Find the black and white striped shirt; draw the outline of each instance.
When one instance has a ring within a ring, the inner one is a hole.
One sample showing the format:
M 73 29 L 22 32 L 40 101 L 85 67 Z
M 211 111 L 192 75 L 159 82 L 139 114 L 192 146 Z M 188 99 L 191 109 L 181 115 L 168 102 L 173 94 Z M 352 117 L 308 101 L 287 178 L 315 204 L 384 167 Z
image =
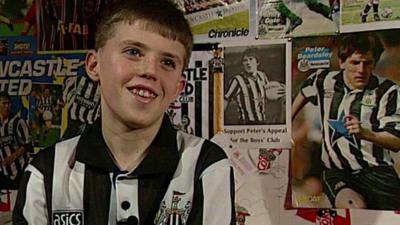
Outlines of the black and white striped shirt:
M 38 109 L 42 111 L 42 112 L 47 111 L 48 111 L 52 112 L 52 108 L 55 101 L 54 102 L 53 96 L 41 96 L 39 99 Z
M 400 138 L 400 88 L 394 82 L 372 75 L 370 76 L 369 82 L 363 90 L 352 90 L 346 86 L 342 71 L 336 71 L 332 72 L 320 70 L 309 77 L 304 83 L 301 89 L 301 93 L 305 97 L 307 101 L 319 106 L 322 123 L 323 149 L 321 158 L 327 168 L 334 168 L 355 170 L 375 166 L 384 166 L 393 165 L 393 161 L 388 150 L 369 141 L 357 138 L 355 135 L 350 135 L 344 125 L 343 116 L 350 114 L 356 117 L 362 122 L 362 126 L 376 132 L 386 131 Z
M 79 121 L 86 124 L 91 124 L 99 117 L 100 113 L 100 90 L 99 85 L 91 80 L 86 76 L 75 76 L 71 77 L 68 77 L 64 82 L 63 97 L 63 101 L 67 103 L 69 114 L 69 120 Z
M 26 123 L 23 119 L 16 115 L 10 119 L 8 119 L 2 124 L 0 124 L 0 161 L 2 161 L 12 154 L 19 148 L 23 146 L 31 143 L 31 139 L 28 127 Z M 19 172 L 22 172 L 28 162 L 28 153 L 26 152 L 9 165 L 7 166 L 1 163 L 0 164 L 0 172 L 1 172 L 12 180 L 15 179 Z
M 266 120 L 265 107 L 265 87 L 268 82 L 268 79 L 265 73 L 261 71 L 257 71 L 254 75 L 246 74 L 239 74 L 232 78 L 230 82 L 227 90 L 224 97 L 227 101 L 234 100 L 237 102 L 239 113 L 239 120 L 249 122 L 263 122 Z
M 232 170 L 224 152 L 216 145 L 204 139 L 174 130 L 166 115 L 159 132 L 149 148 L 148 155 L 133 172 L 120 171 L 114 163 L 108 151 L 101 132 L 101 123 L 97 122 L 87 128 L 81 136 L 67 140 L 56 145 L 55 149 L 49 149 L 39 152 L 27 168 L 18 195 L 14 210 L 13 225 L 27 224 L 34 225 L 53 224 L 60 224 L 61 218 L 71 218 L 73 224 L 99 225 L 112 224 L 170 225 L 187 224 L 222 225 L 234 225 L 234 191 Z

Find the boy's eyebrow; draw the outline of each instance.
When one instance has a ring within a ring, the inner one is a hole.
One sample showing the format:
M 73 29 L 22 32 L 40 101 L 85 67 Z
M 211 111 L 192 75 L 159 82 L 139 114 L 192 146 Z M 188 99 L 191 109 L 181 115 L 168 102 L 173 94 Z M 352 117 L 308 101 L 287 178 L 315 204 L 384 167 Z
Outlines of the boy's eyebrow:
M 123 45 L 136 46 L 145 50 L 147 50 L 151 48 L 147 45 L 141 42 L 129 40 L 123 40 L 120 45 Z M 176 60 L 181 64 L 183 63 L 183 59 L 182 59 L 177 55 L 170 52 L 166 52 L 164 51 L 160 53 L 162 54 L 161 55 L 165 57 L 171 58 Z

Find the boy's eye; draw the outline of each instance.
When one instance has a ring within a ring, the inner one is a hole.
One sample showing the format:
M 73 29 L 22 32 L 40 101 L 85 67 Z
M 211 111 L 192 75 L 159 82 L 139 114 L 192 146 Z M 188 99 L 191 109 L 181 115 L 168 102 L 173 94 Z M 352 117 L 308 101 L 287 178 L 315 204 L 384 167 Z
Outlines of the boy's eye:
M 162 62 L 162 64 L 170 68 L 174 69 L 176 68 L 176 64 L 174 60 L 170 59 L 164 59 Z
M 127 55 L 136 56 L 140 56 L 142 55 L 140 50 L 136 48 L 132 48 L 125 50 L 125 53 L 129 54 Z

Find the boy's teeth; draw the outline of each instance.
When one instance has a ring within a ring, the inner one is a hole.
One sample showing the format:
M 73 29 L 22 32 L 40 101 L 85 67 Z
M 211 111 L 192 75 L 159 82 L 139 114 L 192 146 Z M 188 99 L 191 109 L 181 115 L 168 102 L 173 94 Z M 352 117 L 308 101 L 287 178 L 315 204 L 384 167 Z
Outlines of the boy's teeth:
M 133 93 L 142 97 L 147 97 L 145 98 L 154 97 L 156 96 L 152 93 L 148 91 L 141 89 L 142 90 L 133 89 L 132 93 L 133 91 Z

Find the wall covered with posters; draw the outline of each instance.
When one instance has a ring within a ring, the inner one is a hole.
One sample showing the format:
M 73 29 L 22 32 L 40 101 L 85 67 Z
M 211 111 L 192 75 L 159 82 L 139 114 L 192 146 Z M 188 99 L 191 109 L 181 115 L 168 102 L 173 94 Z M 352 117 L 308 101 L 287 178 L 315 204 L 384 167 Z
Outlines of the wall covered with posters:
M 400 48 L 400 1 L 394 0 L 174 0 L 185 13 L 195 35 L 195 47 L 188 68 L 184 74 L 187 80 L 186 88 L 166 112 L 177 129 L 209 139 L 219 144 L 226 151 L 234 168 L 235 178 L 237 225 L 311 225 L 315 224 L 338 225 L 400 225 L 400 181 L 396 182 L 400 168 L 400 154 L 390 144 L 370 142 L 347 124 L 384 133 L 400 138 L 400 109 L 399 88 L 394 83 L 400 84 L 400 58 L 397 53 Z M 84 64 L 86 50 L 92 48 L 97 14 L 112 0 L 78 0 L 74 1 L 46 0 L 0 0 L 0 96 L 10 96 L 7 104 L 0 103 L 0 225 L 11 224 L 11 213 L 21 172 L 32 155 L 62 139 L 78 135 L 87 124 L 91 124 L 100 114 L 100 98 L 98 85 L 90 80 L 85 73 Z M 375 50 L 381 56 L 374 58 L 369 49 L 362 50 L 371 40 Z M 22 148 L 25 153 L 15 158 L 12 153 Z M 342 53 L 352 46 L 360 51 Z M 391 204 L 387 199 L 396 199 Z M 362 78 L 366 73 L 370 79 Z M 347 209 L 360 207 L 366 209 Z

